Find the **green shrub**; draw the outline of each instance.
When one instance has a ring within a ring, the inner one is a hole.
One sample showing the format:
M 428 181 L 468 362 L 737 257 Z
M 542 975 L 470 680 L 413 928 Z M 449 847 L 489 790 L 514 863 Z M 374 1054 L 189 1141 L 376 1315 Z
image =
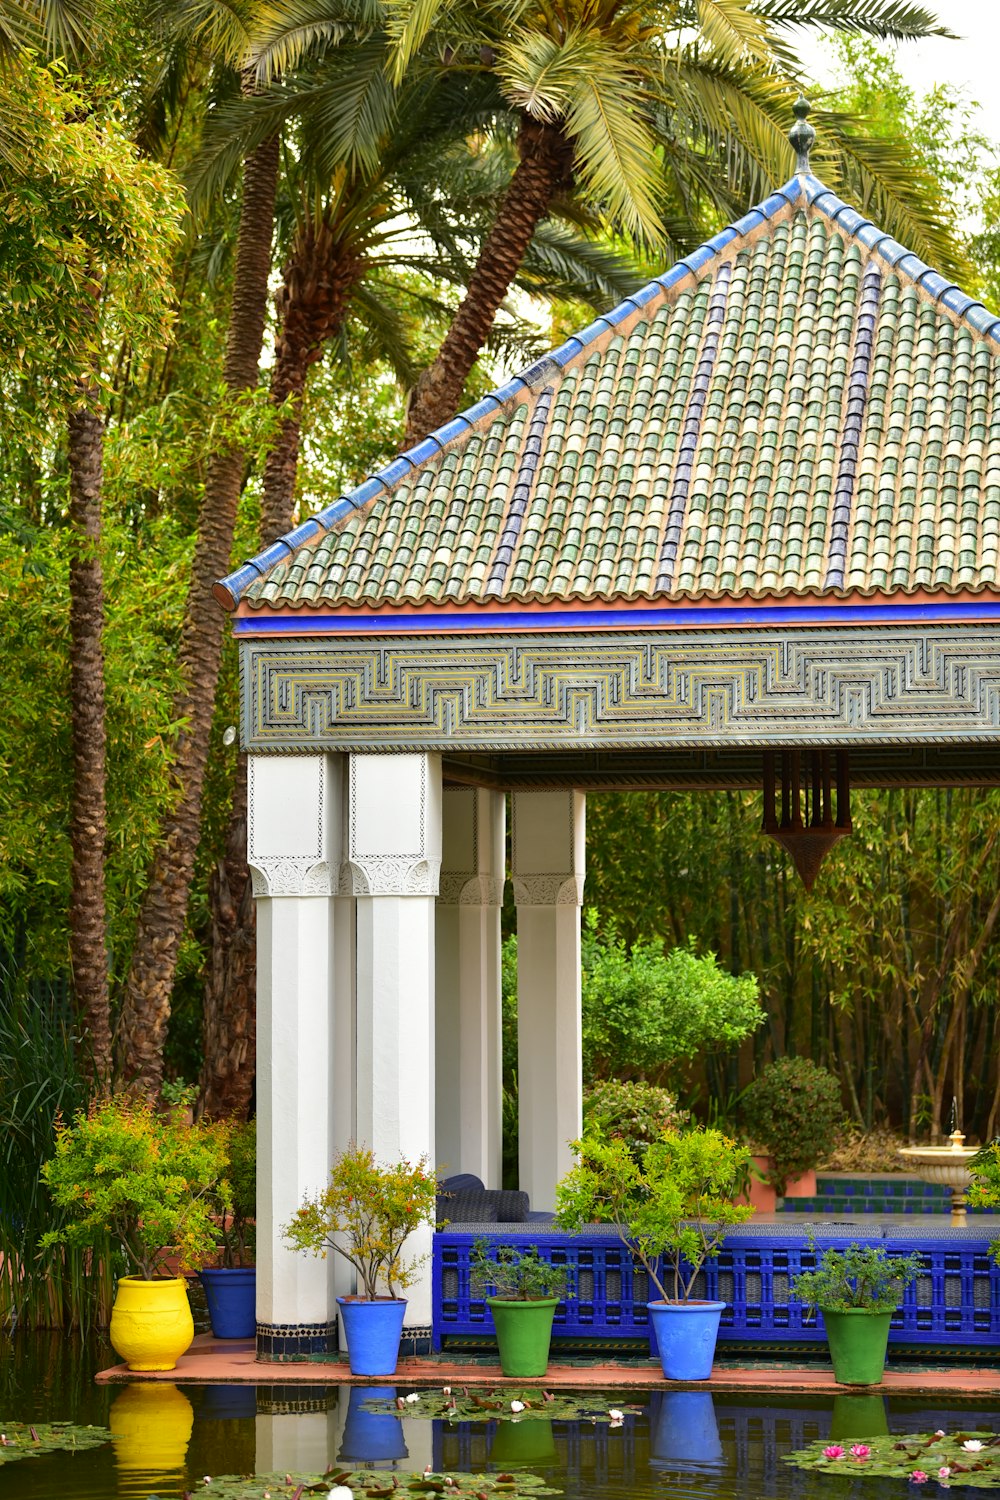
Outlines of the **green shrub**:
M 212 1255 L 217 1238 L 213 1209 L 216 1196 L 228 1207 L 231 1198 L 224 1177 L 226 1158 L 221 1142 L 210 1126 L 186 1126 L 171 1112 L 159 1115 L 150 1103 L 124 1095 L 95 1100 L 86 1112 L 78 1112 L 70 1125 L 57 1126 L 55 1155 L 44 1164 L 41 1174 L 57 1206 L 67 1211 L 67 1222 L 44 1236 L 41 1245 L 65 1244 L 82 1248 L 100 1247 L 107 1237 L 120 1245 L 133 1273 L 148 1280 L 163 1272 L 167 1258 L 176 1254 L 185 1268 L 198 1269 Z
M 811 1308 L 833 1312 L 863 1309 L 874 1314 L 894 1311 L 899 1303 L 902 1288 L 911 1283 L 923 1270 L 921 1254 L 890 1257 L 883 1246 L 852 1243 L 846 1250 L 829 1249 L 822 1253 L 818 1268 L 800 1273 L 791 1282 L 791 1296 Z
M 743 1126 L 755 1146 L 773 1158 L 774 1164 L 770 1179 L 778 1192 L 783 1194 L 788 1180 L 814 1167 L 824 1153 L 832 1148 L 845 1122 L 838 1080 L 825 1069 L 802 1057 L 784 1057 L 766 1066 L 744 1092 L 742 1103 Z
M 707 1259 L 718 1255 L 727 1228 L 751 1218 L 754 1208 L 732 1202 L 749 1168 L 748 1148 L 714 1129 L 698 1127 L 684 1132 L 669 1130 L 647 1149 L 639 1163 L 622 1140 L 603 1141 L 586 1137 L 575 1145 L 579 1161 L 557 1186 L 557 1221 L 561 1229 L 577 1233 L 591 1223 L 611 1223 L 622 1241 L 641 1263 L 662 1299 L 669 1299 L 659 1259 L 666 1260 L 675 1301 L 690 1299 L 697 1274 Z
M 983 1147 L 969 1161 L 971 1180 L 968 1196 L 969 1207 L 977 1208 L 1000 1208 L 1000 1140 L 993 1140 Z M 995 1263 L 1000 1264 L 1000 1240 L 993 1240 L 988 1248 Z
M 532 1246 L 524 1250 L 508 1243 L 498 1243 L 479 1238 L 474 1242 L 470 1262 L 473 1286 L 482 1291 L 491 1287 L 491 1294 L 501 1299 L 530 1301 L 565 1296 L 567 1279 L 566 1266 L 553 1265 L 541 1259 L 536 1248 Z
M 228 1119 L 211 1126 L 219 1135 L 225 1155 L 225 1174 L 231 1201 L 230 1208 L 221 1202 L 218 1206 L 219 1240 L 223 1266 L 232 1268 L 254 1264 L 255 1246 L 256 1190 L 256 1122 Z
M 660 1138 L 666 1130 L 679 1128 L 688 1121 L 688 1111 L 679 1109 L 675 1095 L 665 1088 L 639 1081 L 606 1080 L 592 1087 L 585 1096 L 583 1110 L 584 1134 L 598 1139 L 624 1141 L 634 1156 L 640 1157 L 645 1148 Z

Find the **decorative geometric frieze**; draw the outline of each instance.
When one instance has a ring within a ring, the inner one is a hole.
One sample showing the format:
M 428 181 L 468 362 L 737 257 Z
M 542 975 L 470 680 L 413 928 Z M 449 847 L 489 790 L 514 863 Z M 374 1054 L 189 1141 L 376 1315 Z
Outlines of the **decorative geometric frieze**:
M 404 640 L 242 641 L 243 739 L 250 750 L 458 751 L 603 749 L 658 745 L 675 748 L 794 743 L 927 743 L 995 739 L 1000 728 L 1000 631 L 982 626 L 883 627 L 588 633 Z

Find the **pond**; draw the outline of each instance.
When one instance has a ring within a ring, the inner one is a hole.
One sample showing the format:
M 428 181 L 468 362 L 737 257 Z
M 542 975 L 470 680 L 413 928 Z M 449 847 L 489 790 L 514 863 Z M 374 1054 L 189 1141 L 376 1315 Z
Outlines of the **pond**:
M 329 1465 L 372 1466 L 405 1474 L 431 1467 L 436 1472 L 532 1471 L 571 1500 L 685 1500 L 689 1495 L 720 1500 L 869 1500 L 915 1493 L 904 1480 L 841 1478 L 798 1470 L 781 1461 L 783 1455 L 817 1440 L 832 1441 L 960 1428 L 1000 1434 L 1000 1396 L 994 1405 L 849 1395 L 811 1399 L 745 1398 L 659 1389 L 609 1393 L 593 1398 L 593 1406 L 625 1408 L 623 1424 L 562 1419 L 449 1423 L 412 1416 L 376 1415 L 362 1409 L 373 1396 L 394 1397 L 398 1388 L 209 1386 L 162 1382 L 97 1387 L 92 1373 L 109 1361 L 107 1349 L 59 1336 L 8 1339 L 0 1370 L 0 1416 L 5 1422 L 66 1420 L 105 1425 L 121 1435 L 114 1444 L 75 1454 L 54 1453 L 0 1466 L 0 1500 L 148 1500 L 173 1500 L 204 1487 L 204 1475 L 295 1471 L 321 1474 Z M 983 1494 L 952 1483 L 950 1494 Z M 934 1478 L 922 1492 L 944 1493 Z

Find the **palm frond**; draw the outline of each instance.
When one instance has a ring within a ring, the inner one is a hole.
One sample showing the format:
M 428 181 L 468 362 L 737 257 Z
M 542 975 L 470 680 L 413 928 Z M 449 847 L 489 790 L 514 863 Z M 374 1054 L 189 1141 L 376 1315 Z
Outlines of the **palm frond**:
M 254 26 L 249 59 L 261 83 L 287 74 L 309 60 L 314 62 L 322 58 L 326 50 L 350 37 L 363 37 L 384 25 L 384 12 L 379 0 L 282 0 L 261 6 Z
M 697 0 L 698 27 L 702 38 L 721 60 L 734 65 L 751 58 L 769 66 L 773 60 L 773 52 L 766 24 L 767 15 L 759 13 L 750 0 Z
M 883 39 L 902 40 L 936 36 L 953 39 L 955 34 L 942 25 L 933 12 L 926 7 L 907 3 L 903 0 L 766 0 L 765 14 L 770 25 L 792 27 L 829 27 L 839 31 L 867 34 Z

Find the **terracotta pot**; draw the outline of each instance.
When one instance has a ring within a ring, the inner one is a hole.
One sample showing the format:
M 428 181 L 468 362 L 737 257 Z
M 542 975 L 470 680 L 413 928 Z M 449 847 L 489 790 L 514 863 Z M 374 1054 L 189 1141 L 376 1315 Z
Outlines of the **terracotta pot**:
M 751 1177 L 748 1194 L 740 1195 L 735 1201 L 740 1204 L 750 1203 L 758 1213 L 774 1213 L 776 1209 L 776 1194 L 774 1189 L 767 1181 L 761 1181 L 756 1175 Z M 773 1168 L 773 1161 L 771 1157 L 754 1155 L 752 1161 L 756 1172 L 766 1176 Z
M 810 1169 L 795 1178 L 790 1178 L 786 1184 L 784 1196 L 789 1197 L 815 1197 L 817 1192 L 817 1178 L 815 1169 Z

